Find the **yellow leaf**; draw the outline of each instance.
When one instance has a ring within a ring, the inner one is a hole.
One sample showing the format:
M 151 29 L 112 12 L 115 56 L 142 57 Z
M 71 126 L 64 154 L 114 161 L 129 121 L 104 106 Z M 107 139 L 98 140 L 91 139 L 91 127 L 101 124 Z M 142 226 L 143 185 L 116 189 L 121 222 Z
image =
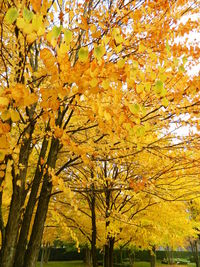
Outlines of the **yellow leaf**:
M 21 187 L 21 180 L 17 180 L 16 185 L 20 187 Z
M 37 35 L 40 36 L 44 35 L 45 31 L 45 27 L 43 26 L 39 28 L 37 32 Z
M 8 98 L 4 97 L 0 97 L 0 106 L 6 106 L 10 103 L 9 102 Z
M 109 113 L 105 111 L 104 114 L 104 116 L 106 120 L 107 121 L 111 120 L 111 116 L 110 113 Z
M 163 98 L 162 100 L 162 104 L 165 108 L 166 107 L 169 105 L 169 102 L 167 98 Z
M 5 135 L 2 135 L 0 138 L 0 148 L 2 149 L 6 149 L 9 145 L 8 141 Z
M 72 40 L 72 36 L 73 38 L 72 32 L 70 30 L 66 29 L 64 32 L 64 39 L 66 43 L 67 44 L 69 44 Z
M 20 119 L 19 113 L 18 112 L 14 110 L 10 110 L 11 121 L 12 120 L 14 122 L 18 122 Z
M 6 111 L 3 111 L 1 115 L 1 119 L 4 121 L 6 121 L 10 119 L 10 112 L 8 110 L 4 110 Z
M 96 57 L 99 61 L 101 59 L 105 52 L 105 48 L 102 46 L 97 46 L 96 48 L 95 46 L 94 53 L 95 59 Z
M 34 15 L 32 21 L 32 26 L 34 31 L 35 29 L 36 33 L 40 28 L 40 27 L 44 26 L 43 25 L 42 21 L 43 19 L 42 15 Z
M 116 43 L 119 44 L 123 43 L 124 39 L 123 38 L 120 34 L 116 34 L 114 38 L 115 38 Z
M 2 151 L 0 151 L 0 162 L 2 162 L 3 161 L 5 157 L 5 153 Z
M 139 83 L 141 84 L 137 84 L 136 87 L 136 92 L 139 94 L 142 92 L 144 88 L 143 84 Z
M 146 92 L 150 92 L 151 88 L 151 83 L 147 82 L 144 84 L 145 90 Z
M 90 31 L 93 33 L 97 31 L 96 25 L 92 24 L 90 27 Z
M 28 23 L 32 20 L 33 16 L 33 12 L 29 10 L 25 7 L 23 11 L 23 17 Z
M 138 50 L 138 52 L 142 53 L 142 52 L 146 51 L 146 47 L 142 44 L 140 44 Z
M 122 48 L 122 44 L 119 45 L 115 47 L 115 52 L 118 53 L 122 50 L 123 46 Z
M 34 42 L 37 38 L 37 34 L 35 33 L 31 33 L 27 35 L 27 42 L 30 44 Z
M 5 16 L 5 19 L 6 23 L 11 24 L 15 22 L 19 14 L 16 8 L 10 7 L 12 8 L 9 8 Z
M 128 106 L 130 110 L 133 114 L 138 114 L 140 110 L 140 108 L 139 104 L 135 103 L 137 104 L 129 104 Z
M 109 88 L 110 84 L 110 81 L 109 80 L 105 80 L 102 82 L 102 86 L 105 90 Z
M 62 55 L 66 54 L 69 50 L 70 47 L 68 47 L 70 46 L 64 43 L 63 42 L 60 46 L 59 50 L 58 48 L 58 53 L 60 53 Z
M 117 63 L 118 67 L 121 68 L 125 65 L 125 59 L 120 59 Z
M 102 40 L 105 46 L 106 45 L 109 43 L 109 42 L 111 38 L 104 35 L 103 39 Z
M 23 32 L 26 34 L 31 34 L 33 32 L 33 28 L 32 24 L 29 23 L 28 25 L 27 23 L 23 29 Z
M 98 84 L 98 79 L 94 78 L 90 81 L 90 85 L 93 87 L 96 87 Z
M 143 126 L 138 126 L 137 130 L 136 131 L 137 136 L 143 136 L 145 133 L 145 127 Z
M 132 63 L 132 66 L 133 70 L 137 70 L 138 68 L 138 62 L 134 60 Z
M 78 53 L 79 59 L 81 62 L 86 62 L 88 59 L 89 51 L 88 53 L 88 49 L 86 46 L 85 48 L 83 47 L 81 48 L 80 48 Z
M 25 22 L 24 18 L 18 18 L 16 23 L 18 28 L 21 29 L 22 29 L 26 26 L 26 22 Z

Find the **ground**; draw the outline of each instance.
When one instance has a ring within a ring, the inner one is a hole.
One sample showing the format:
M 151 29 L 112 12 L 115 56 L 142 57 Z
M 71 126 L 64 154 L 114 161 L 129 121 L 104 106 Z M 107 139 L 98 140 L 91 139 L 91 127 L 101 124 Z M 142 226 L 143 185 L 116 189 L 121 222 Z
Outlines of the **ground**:
M 48 264 L 44 264 L 43 267 L 85 267 L 85 265 L 80 261 L 70 261 L 66 262 L 49 262 Z M 160 262 L 158 262 L 156 266 L 157 267 L 195 267 L 195 264 L 193 263 L 191 263 L 187 265 L 170 265 L 160 264 Z M 136 262 L 134 265 L 134 267 L 150 267 L 150 264 L 147 262 Z M 40 267 L 40 263 L 38 263 L 36 267 Z

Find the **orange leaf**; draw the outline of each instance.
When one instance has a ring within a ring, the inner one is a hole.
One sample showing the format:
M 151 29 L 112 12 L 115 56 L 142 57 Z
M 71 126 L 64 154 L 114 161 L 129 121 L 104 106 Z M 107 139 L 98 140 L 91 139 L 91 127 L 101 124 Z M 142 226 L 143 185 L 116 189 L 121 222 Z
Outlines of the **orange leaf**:
M 41 6 L 41 2 L 43 1 L 40 0 L 30 0 L 30 1 L 35 12 L 41 11 L 40 10 Z

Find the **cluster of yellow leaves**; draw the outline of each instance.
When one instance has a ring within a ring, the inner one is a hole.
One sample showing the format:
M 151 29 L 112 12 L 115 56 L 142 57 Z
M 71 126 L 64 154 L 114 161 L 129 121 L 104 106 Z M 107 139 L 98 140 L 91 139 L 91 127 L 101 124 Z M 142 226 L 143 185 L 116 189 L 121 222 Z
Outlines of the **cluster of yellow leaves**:
M 57 10 L 57 2 L 51 7 L 51 1 L 30 0 L 30 6 L 8 7 L 3 20 L 8 30 L 4 37 L 8 68 L 5 68 L 5 56 L 2 56 L 1 72 L 4 78 L 3 85 L 7 84 L 7 88 L 0 91 L 1 122 L 0 127 L 0 161 L 4 160 L 7 153 L 12 151 L 17 175 L 25 166 L 18 164 L 20 147 L 29 136 L 26 132 L 30 122 L 36 121 L 31 141 L 30 165 L 26 180 L 30 181 L 34 176 L 35 166 L 43 138 L 59 140 L 62 153 L 54 170 L 45 165 L 44 174 L 48 171 L 54 188 L 62 190 L 70 195 L 64 180 L 56 175 L 56 168 L 73 157 L 77 157 L 89 168 L 95 167 L 94 176 L 82 175 L 79 180 L 67 181 L 70 186 L 90 187 L 93 183 L 99 190 L 106 186 L 124 189 L 127 186 L 130 190 L 129 197 L 135 199 L 142 190 L 153 190 L 157 187 L 161 189 L 155 192 L 158 196 L 161 192 L 163 179 L 169 184 L 164 192 L 166 197 L 174 178 L 164 173 L 181 154 L 179 149 L 168 154 L 166 150 L 173 145 L 173 137 L 165 133 L 187 109 L 192 104 L 198 102 L 200 92 L 196 88 L 197 80 L 192 83 L 185 73 L 186 58 L 191 56 L 196 60 L 200 49 L 175 43 L 175 38 L 191 31 L 191 26 L 199 26 L 188 22 L 185 29 L 179 22 L 180 14 L 189 3 L 177 1 L 170 5 L 170 1 L 132 2 L 119 6 L 115 0 L 108 9 L 107 1 L 100 1 L 95 8 L 90 10 L 89 1 L 65 1 L 64 7 Z M 128 179 L 125 175 L 115 180 L 110 176 L 99 179 L 102 173 L 94 163 L 95 159 L 118 158 L 120 163 L 127 163 L 119 158 L 134 155 L 127 160 L 134 163 L 134 172 Z M 99 231 L 115 236 L 120 234 L 120 212 L 111 210 L 111 217 L 119 214 L 118 219 L 112 221 L 105 231 L 105 209 L 97 215 Z M 156 231 L 147 213 L 137 220 L 142 229 L 140 236 L 145 237 L 148 242 L 150 230 Z M 148 203 L 142 200 L 147 195 L 141 194 L 137 200 L 138 206 Z M 78 205 L 87 206 L 77 200 L 69 203 L 78 210 Z M 86 225 L 78 225 L 90 233 L 89 221 L 85 219 Z M 54 214 L 56 222 L 65 225 L 59 216 Z M 159 230 L 166 225 L 158 217 Z M 4 165 L 0 171 L 0 178 L 5 175 Z M 177 178 L 182 175 L 180 171 L 174 171 Z M 189 122 L 195 124 L 196 119 L 194 115 Z M 63 120 L 58 127 L 58 123 L 63 111 Z M 163 172 L 160 182 L 156 176 Z M 21 181 L 17 179 L 17 186 L 22 187 Z M 13 46 L 7 41 L 12 36 Z M 128 216 L 121 217 L 127 224 Z M 119 203 L 124 201 L 122 193 Z M 7 52 L 12 47 L 11 56 Z M 70 168 L 69 177 L 74 172 Z M 74 176 L 80 175 L 76 169 Z M 157 218 L 158 212 L 151 217 Z M 16 145 L 18 137 L 20 145 Z M 155 243 L 158 238 L 155 233 Z M 161 204 L 159 208 L 166 208 Z M 80 220 L 80 213 L 76 219 Z M 163 217 L 169 218 L 164 213 Z

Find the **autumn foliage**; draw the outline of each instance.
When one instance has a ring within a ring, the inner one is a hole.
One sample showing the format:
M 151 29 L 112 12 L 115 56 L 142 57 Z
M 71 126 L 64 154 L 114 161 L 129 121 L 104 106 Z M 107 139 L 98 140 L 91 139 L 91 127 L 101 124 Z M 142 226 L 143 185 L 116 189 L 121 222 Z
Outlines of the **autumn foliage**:
M 124 218 L 125 224 L 139 206 L 158 202 L 161 208 L 165 210 L 165 201 L 186 200 L 198 196 L 199 188 L 198 166 L 199 162 L 199 117 L 199 77 L 188 75 L 192 66 L 199 63 L 199 46 L 194 42 L 188 42 L 187 35 L 194 31 L 199 31 L 199 23 L 197 22 L 198 4 L 192 1 L 131 1 L 117 0 L 113 1 L 37 0 L 0 0 L 1 37 L 0 48 L 0 207 L 1 252 L 0 267 L 34 267 L 37 260 L 48 210 L 50 199 L 54 199 L 52 205 L 60 205 L 56 201 L 60 200 L 59 193 L 65 194 L 67 200 L 71 191 L 80 191 L 87 196 L 81 201 L 86 201 L 89 195 L 91 212 L 96 212 L 96 205 L 100 198 L 105 204 L 101 209 L 105 217 L 102 226 L 108 228 L 112 223 L 110 213 L 117 218 L 120 207 L 125 202 L 131 210 Z M 108 247 L 108 243 L 115 237 L 115 230 L 120 232 L 118 222 L 112 231 L 104 229 L 106 234 L 102 244 Z M 154 228 L 148 214 L 142 212 L 139 221 L 145 219 L 155 232 L 158 226 Z M 112 266 L 112 256 L 108 249 L 106 255 L 105 267 Z M 126 202 L 130 198 L 136 198 L 135 202 Z M 142 204 L 138 204 L 143 198 L 147 199 Z M 130 242 L 137 243 L 135 236 Z M 133 227 L 131 234 L 135 235 L 136 231 Z M 54 212 L 52 216 L 63 216 Z M 93 226 L 98 229 L 93 219 Z M 95 249 L 97 243 L 92 243 Z

